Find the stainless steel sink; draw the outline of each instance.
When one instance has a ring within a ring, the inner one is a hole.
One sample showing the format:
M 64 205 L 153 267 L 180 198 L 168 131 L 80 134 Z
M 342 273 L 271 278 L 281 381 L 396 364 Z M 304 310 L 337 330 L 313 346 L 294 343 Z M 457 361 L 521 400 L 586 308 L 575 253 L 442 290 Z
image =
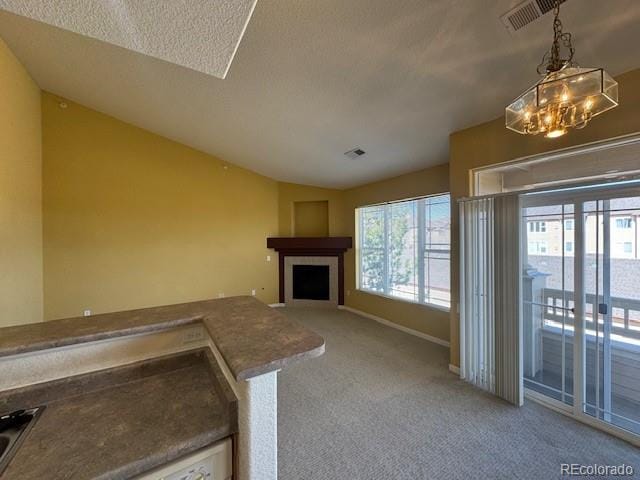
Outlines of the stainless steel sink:
M 42 406 L 33 408 L 16 411 L 0 416 L 0 476 L 8 465 L 12 458 L 15 454 L 26 437 L 29 431 L 33 426 L 45 407 Z

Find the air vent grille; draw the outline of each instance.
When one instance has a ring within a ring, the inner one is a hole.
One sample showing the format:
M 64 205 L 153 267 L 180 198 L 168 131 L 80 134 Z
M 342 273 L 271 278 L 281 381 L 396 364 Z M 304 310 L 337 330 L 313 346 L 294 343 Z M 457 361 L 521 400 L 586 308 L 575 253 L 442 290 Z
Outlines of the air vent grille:
M 533 2 L 529 2 L 512 14 L 508 16 L 508 20 L 512 27 L 514 31 L 516 31 L 523 27 L 532 22 L 541 16 L 539 12 L 535 7 Z
M 555 0 L 526 0 L 504 14 L 500 17 L 502 22 L 511 33 L 515 32 L 535 21 L 547 13 L 553 10 L 555 4 Z M 564 3 L 567 0 L 560 0 L 560 3 Z
M 552 11 L 555 5 L 555 0 L 536 0 L 536 2 L 540 11 L 543 15 L 549 12 L 550 11 Z M 561 4 L 565 2 L 567 0 L 560 0 Z
M 366 152 L 360 148 L 355 148 L 351 150 L 344 153 L 344 155 L 351 159 L 354 159 L 359 157 L 365 154 Z

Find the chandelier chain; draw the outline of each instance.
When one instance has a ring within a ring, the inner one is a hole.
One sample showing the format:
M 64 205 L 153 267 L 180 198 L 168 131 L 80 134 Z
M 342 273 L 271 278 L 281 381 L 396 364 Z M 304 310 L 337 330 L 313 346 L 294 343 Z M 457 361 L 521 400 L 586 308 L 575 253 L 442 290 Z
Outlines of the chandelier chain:
M 575 51 L 571 41 L 572 35 L 568 32 L 563 32 L 562 27 L 562 23 L 559 17 L 561 0 L 556 0 L 554 7 L 554 19 L 553 23 L 554 39 L 551 48 L 544 55 L 541 62 L 537 67 L 537 71 L 540 75 L 557 71 L 568 65 L 573 65 L 573 59 Z M 569 54 L 568 58 L 564 59 L 560 58 L 560 49 L 562 45 L 567 49 Z

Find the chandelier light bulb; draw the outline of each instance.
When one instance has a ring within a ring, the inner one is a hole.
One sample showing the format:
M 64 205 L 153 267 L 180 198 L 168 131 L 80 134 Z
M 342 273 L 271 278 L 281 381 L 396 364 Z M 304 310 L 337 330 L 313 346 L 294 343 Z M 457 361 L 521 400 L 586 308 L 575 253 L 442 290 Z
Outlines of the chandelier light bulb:
M 556 138 L 561 136 L 567 133 L 568 132 L 564 129 L 556 129 L 558 130 L 553 130 L 548 132 L 545 136 L 548 138 Z

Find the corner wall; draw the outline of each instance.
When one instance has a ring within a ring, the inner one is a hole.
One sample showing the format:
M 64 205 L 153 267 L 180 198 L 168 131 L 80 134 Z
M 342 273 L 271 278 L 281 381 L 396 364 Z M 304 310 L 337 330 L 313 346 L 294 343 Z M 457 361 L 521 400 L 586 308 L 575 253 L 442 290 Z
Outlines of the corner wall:
M 596 118 L 583 130 L 572 130 L 565 136 L 555 139 L 549 139 L 539 136 L 524 136 L 505 129 L 503 117 L 451 134 L 450 139 L 450 173 L 449 178 L 452 197 L 452 249 L 451 253 L 452 295 L 452 307 L 450 319 L 451 338 L 450 359 L 451 364 L 459 366 L 459 316 L 457 312 L 457 306 L 459 302 L 459 249 L 458 220 L 456 199 L 471 195 L 471 170 L 478 167 L 497 164 L 527 156 L 585 144 L 640 132 L 640 68 L 615 77 L 619 84 L 620 106 Z
M 2 39 L 0 39 L 0 259 L 0 327 L 42 321 L 43 313 L 42 205 L 41 182 L 41 122 L 40 89 L 12 53 Z
M 277 302 L 277 261 L 267 262 L 266 238 L 278 233 L 278 186 L 277 182 L 69 101 L 63 110 L 56 95 L 42 93 L 43 134 L 44 270 L 44 307 L 46 319 L 81 315 L 85 308 L 97 313 L 192 301 L 220 296 L 249 295 L 254 288 L 259 299 L 267 303 Z

